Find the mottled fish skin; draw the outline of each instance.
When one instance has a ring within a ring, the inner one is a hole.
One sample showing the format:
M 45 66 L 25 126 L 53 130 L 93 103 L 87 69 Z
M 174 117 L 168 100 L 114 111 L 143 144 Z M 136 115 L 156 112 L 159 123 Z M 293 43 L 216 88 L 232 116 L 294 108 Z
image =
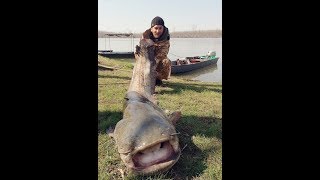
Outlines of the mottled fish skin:
M 178 161 L 181 153 L 178 136 L 173 123 L 160 107 L 155 104 L 153 96 L 155 89 L 156 65 L 154 54 L 154 48 L 152 40 L 148 39 L 140 39 L 140 46 L 136 47 L 135 57 L 136 61 L 131 81 L 125 98 L 123 114 L 123 119 L 117 123 L 114 132 L 114 136 L 120 157 L 129 170 L 139 174 L 151 174 L 168 170 Z
M 153 41 L 149 39 L 142 39 L 140 42 L 140 46 L 136 46 L 135 58 L 136 60 L 131 81 L 129 87 L 128 92 L 133 91 L 137 92 L 144 96 L 151 101 L 154 102 L 153 95 L 155 90 L 156 68 L 156 61 L 154 55 L 154 49 L 155 49 Z

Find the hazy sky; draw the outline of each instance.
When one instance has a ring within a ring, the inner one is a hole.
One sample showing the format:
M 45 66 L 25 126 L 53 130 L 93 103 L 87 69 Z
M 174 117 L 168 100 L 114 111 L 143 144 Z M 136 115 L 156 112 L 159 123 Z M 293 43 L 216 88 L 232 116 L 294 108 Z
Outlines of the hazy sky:
M 163 18 L 166 26 L 169 28 L 170 32 L 178 31 L 199 30 L 207 30 L 222 29 L 222 0 L 160 0 L 156 1 L 148 0 L 98 0 L 98 29 L 100 30 L 112 32 L 119 32 L 128 33 L 126 32 L 138 33 L 142 32 L 149 28 L 152 20 L 155 16 L 159 16 Z

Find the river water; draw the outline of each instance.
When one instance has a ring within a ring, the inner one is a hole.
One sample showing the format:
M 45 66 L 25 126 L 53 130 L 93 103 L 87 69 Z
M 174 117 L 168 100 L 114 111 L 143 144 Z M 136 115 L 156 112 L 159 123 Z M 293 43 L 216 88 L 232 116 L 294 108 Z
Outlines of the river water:
M 170 38 L 170 48 L 168 58 L 173 61 L 179 58 L 189 56 L 200 56 L 205 55 L 209 51 L 216 51 L 216 55 L 219 59 L 216 65 L 211 65 L 207 67 L 192 71 L 187 73 L 176 75 L 170 75 L 173 76 L 178 76 L 184 78 L 202 81 L 205 82 L 222 82 L 222 38 Z M 111 49 L 114 51 L 133 51 L 135 46 L 139 44 L 139 38 L 133 38 L 135 39 L 127 38 L 98 38 L 98 49 L 101 50 Z M 131 60 L 134 62 L 134 59 Z

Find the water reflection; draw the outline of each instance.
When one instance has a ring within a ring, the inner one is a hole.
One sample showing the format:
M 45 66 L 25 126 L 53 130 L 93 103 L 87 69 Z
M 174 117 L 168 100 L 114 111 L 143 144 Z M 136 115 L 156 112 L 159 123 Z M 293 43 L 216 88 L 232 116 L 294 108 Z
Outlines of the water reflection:
M 205 82 L 218 82 L 220 81 L 219 78 L 215 77 L 214 74 L 216 72 L 219 70 L 217 64 L 213 64 L 206 67 L 199 69 L 184 73 L 176 74 L 170 76 L 177 77 L 185 79 L 188 79 L 197 80 Z

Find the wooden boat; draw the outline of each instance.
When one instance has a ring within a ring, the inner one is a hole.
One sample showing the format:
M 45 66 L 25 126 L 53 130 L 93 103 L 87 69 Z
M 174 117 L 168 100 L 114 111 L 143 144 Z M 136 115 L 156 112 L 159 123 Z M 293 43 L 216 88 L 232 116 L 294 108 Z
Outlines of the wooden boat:
M 172 61 L 171 64 L 171 74 L 174 74 L 183 73 L 198 69 L 214 64 L 216 64 L 219 58 L 214 55 L 215 56 L 210 56 L 206 55 L 208 56 L 200 56 L 188 57 L 175 60 L 177 61 Z
M 134 52 L 113 52 L 112 50 L 108 51 L 100 51 L 99 49 L 98 54 L 98 55 L 105 56 L 103 57 L 116 58 L 134 58 Z
M 109 36 L 109 45 L 110 43 L 110 37 L 131 37 L 131 41 L 132 51 L 128 52 L 116 52 L 110 49 L 111 50 L 98 50 L 98 55 L 105 56 L 103 57 L 116 58 L 134 58 L 133 45 L 133 33 L 115 33 L 111 34 L 105 34 L 105 40 L 107 36 L 108 38 Z M 105 43 L 106 45 L 106 42 Z

